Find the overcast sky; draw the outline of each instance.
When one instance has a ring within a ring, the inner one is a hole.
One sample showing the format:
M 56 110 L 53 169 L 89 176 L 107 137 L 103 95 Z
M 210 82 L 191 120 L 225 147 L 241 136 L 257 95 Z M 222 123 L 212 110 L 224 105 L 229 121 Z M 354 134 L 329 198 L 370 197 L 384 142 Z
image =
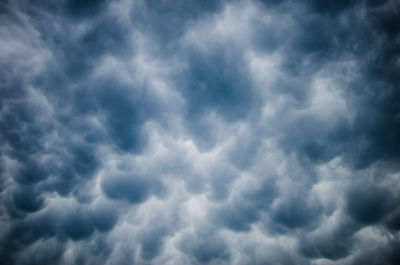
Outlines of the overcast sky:
M 80 264 L 103 265 L 186 265 L 190 264 L 237 265 L 365 265 L 400 265 L 400 3 L 396 0 L 185 0 L 58 0 L 0 0 L 0 263 L 6 265 L 71 265 Z

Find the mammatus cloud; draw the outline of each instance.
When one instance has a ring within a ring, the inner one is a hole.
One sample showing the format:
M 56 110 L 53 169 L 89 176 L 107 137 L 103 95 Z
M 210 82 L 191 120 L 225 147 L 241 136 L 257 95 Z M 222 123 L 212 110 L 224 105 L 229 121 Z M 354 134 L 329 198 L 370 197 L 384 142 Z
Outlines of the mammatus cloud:
M 399 264 L 400 194 L 400 67 L 399 62 L 400 6 L 397 1 L 348 0 L 338 1 L 251 0 L 213 1 L 101 1 L 32 1 L 19 0 L 0 2 L 0 259 L 2 264 L 303 264 Z

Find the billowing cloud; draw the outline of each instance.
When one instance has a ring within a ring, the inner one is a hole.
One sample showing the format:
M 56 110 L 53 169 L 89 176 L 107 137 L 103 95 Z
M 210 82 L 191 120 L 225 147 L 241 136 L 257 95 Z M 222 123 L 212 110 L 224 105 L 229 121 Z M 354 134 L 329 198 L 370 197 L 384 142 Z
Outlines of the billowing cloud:
M 347 0 L 340 1 L 248 0 L 202 1 L 89 0 L 31 1 L 20 0 L 0 2 L 0 259 L 2 264 L 307 264 L 399 264 L 400 194 L 400 67 L 399 63 L 400 7 L 397 1 Z

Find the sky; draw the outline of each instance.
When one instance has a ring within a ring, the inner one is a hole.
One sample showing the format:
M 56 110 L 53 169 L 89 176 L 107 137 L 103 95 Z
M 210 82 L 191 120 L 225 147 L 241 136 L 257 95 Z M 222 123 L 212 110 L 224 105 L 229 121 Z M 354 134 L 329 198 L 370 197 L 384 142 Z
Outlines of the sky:
M 151 265 L 280 265 L 400 265 L 400 3 L 396 0 L 134 0 L 0 0 L 0 263 L 6 265 Z

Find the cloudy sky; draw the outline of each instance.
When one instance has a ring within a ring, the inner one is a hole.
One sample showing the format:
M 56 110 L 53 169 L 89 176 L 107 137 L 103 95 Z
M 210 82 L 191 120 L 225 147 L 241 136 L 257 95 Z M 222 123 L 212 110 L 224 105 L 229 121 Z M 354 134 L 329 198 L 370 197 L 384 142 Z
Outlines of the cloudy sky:
M 189 264 L 240 265 L 328 265 L 333 264 L 364 265 L 400 265 L 400 4 L 397 0 L 185 0 L 0 0 L 0 264 L 71 265 L 75 264 L 108 265 L 185 265 Z

